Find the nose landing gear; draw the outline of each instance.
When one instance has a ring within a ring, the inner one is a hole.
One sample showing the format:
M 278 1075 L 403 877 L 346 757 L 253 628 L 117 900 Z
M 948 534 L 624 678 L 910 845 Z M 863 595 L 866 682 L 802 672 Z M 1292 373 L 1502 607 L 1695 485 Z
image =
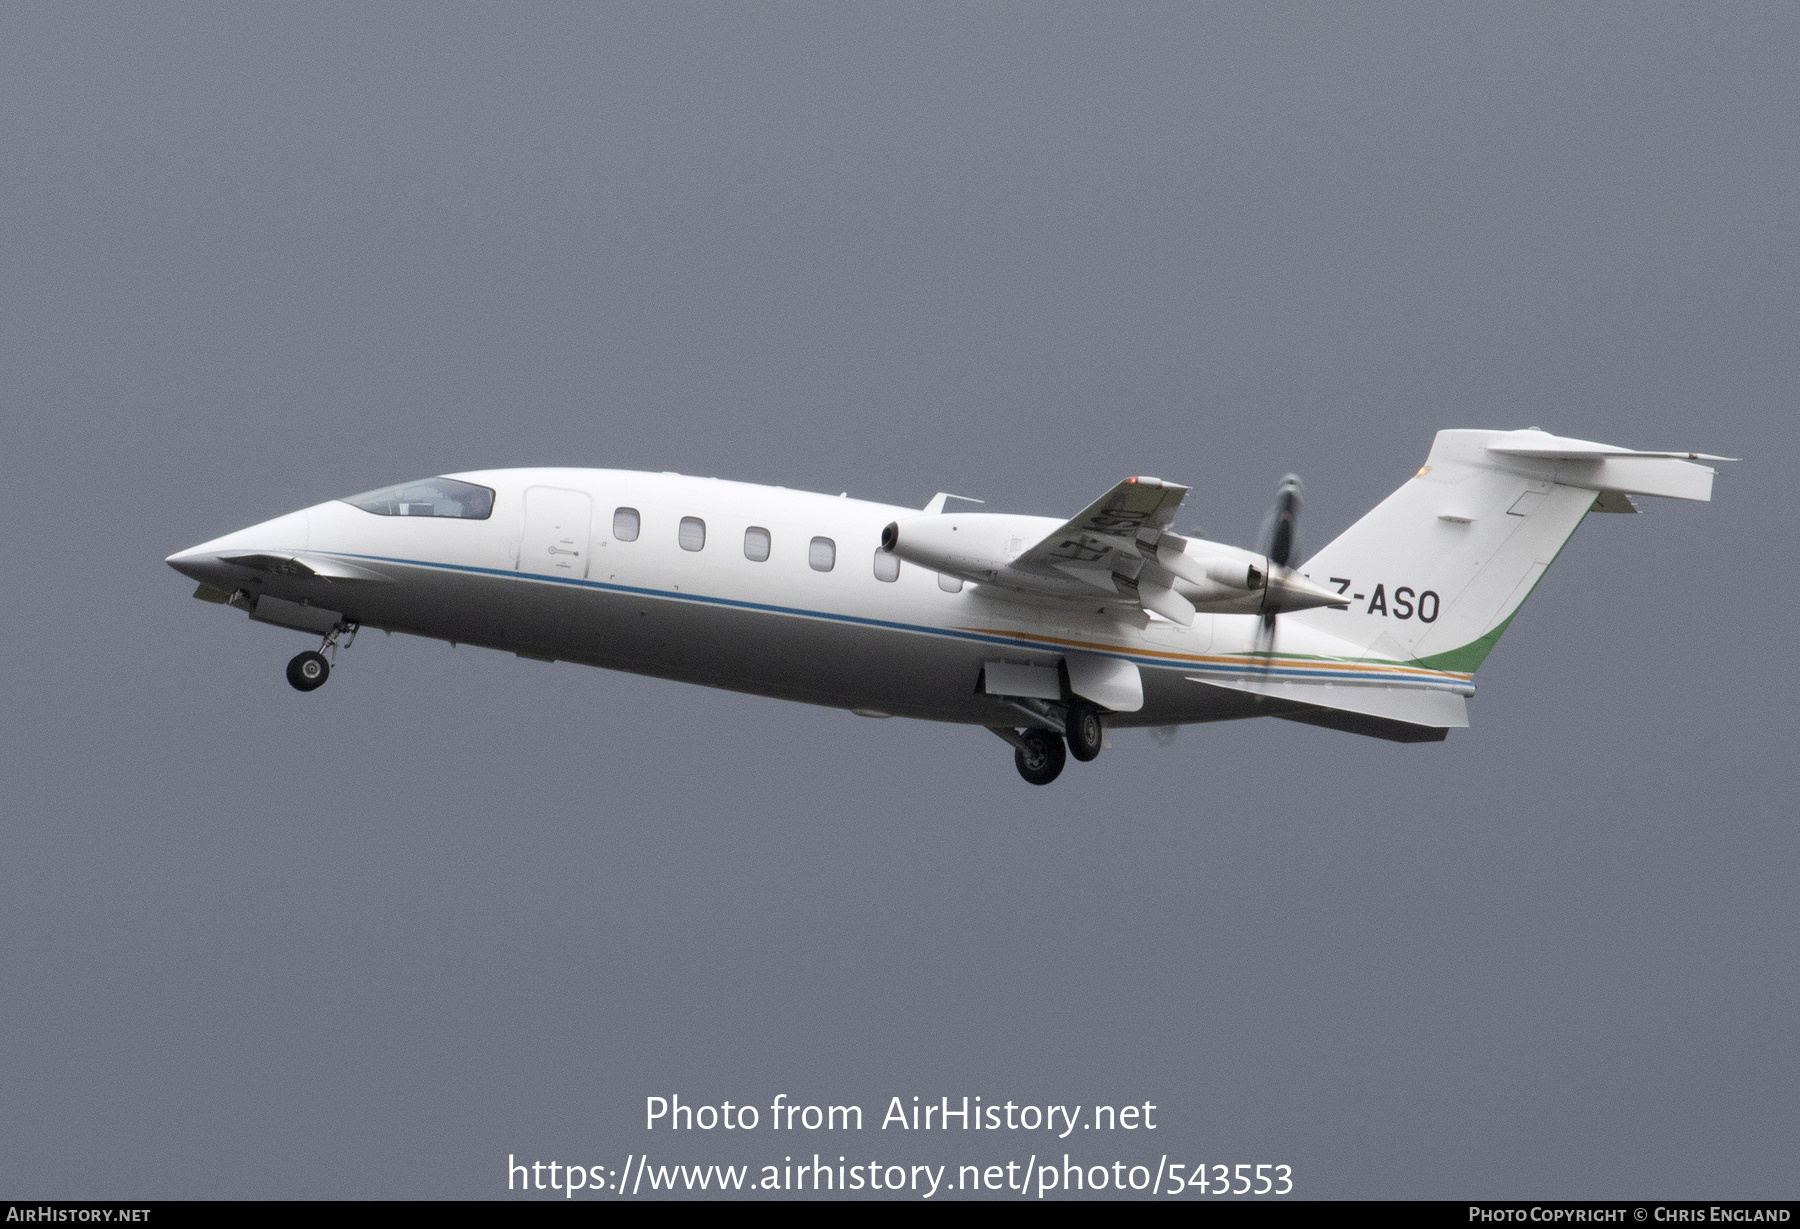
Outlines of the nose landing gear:
M 324 637 L 319 649 L 302 652 L 291 659 L 286 668 L 286 679 L 295 690 L 309 692 L 322 686 L 328 679 L 339 647 L 348 648 L 354 641 L 360 625 L 353 623 L 340 623 Z M 340 637 L 347 632 L 349 636 L 340 642 Z

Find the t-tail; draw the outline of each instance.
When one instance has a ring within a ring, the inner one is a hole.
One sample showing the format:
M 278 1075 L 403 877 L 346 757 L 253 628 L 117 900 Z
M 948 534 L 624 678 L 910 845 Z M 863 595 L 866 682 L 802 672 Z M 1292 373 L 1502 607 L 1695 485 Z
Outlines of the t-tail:
M 1305 576 L 1350 598 L 1348 610 L 1308 610 L 1285 616 L 1348 642 L 1360 656 L 1470 675 L 1479 667 L 1588 512 L 1635 513 L 1632 495 L 1709 501 L 1715 470 L 1699 462 L 1734 459 L 1682 452 L 1643 452 L 1556 436 L 1534 428 L 1516 431 L 1446 430 L 1438 433 L 1426 462 L 1415 476 L 1298 569 Z

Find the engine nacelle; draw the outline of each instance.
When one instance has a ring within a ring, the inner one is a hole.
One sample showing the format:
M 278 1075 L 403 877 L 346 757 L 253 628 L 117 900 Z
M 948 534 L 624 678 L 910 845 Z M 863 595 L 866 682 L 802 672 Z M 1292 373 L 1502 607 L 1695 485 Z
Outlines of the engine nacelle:
M 1164 534 L 1157 538 L 1116 538 L 1112 550 L 1126 554 L 1097 576 L 1013 567 L 1013 560 L 1059 526 L 1047 518 L 973 512 L 959 515 L 927 514 L 891 523 L 881 533 L 882 548 L 902 559 L 927 569 L 966 580 L 1073 599 L 1089 599 L 1101 594 L 1152 610 L 1185 626 L 1197 610 L 1212 613 L 1262 614 L 1344 603 L 1342 598 L 1286 569 L 1273 568 L 1266 557 L 1225 544 Z
M 1235 547 L 1199 539 L 1186 539 L 1166 534 L 1157 542 L 1156 562 L 1181 581 L 1177 590 L 1200 610 L 1218 613 L 1271 613 L 1347 604 L 1342 597 L 1289 569 L 1274 566 L 1266 557 Z
M 1044 518 L 985 513 L 924 515 L 889 524 L 882 532 L 882 547 L 904 560 L 932 570 L 978 582 L 996 580 L 1009 570 L 1010 561 L 1056 525 Z

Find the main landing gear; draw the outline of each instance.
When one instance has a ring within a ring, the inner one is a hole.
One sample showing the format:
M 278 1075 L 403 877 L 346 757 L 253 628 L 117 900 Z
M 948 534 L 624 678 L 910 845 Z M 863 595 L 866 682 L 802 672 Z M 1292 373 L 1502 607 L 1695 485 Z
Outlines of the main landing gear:
M 302 652 L 291 659 L 286 668 L 287 681 L 295 689 L 302 692 L 310 692 L 322 686 L 328 679 L 339 648 L 348 648 L 354 641 L 359 625 L 352 623 L 340 623 L 324 637 L 319 649 Z M 348 636 L 340 641 L 347 631 Z
M 1095 705 L 1082 701 L 1071 704 L 1066 724 L 1066 737 L 1070 753 L 1080 762 L 1090 762 L 1098 756 L 1103 746 L 1104 730 L 1100 711 Z
M 1035 785 L 1048 784 L 1057 778 L 1065 767 L 1066 755 L 1063 741 L 1051 731 L 1034 728 L 1024 730 L 1019 736 L 1020 745 L 1015 750 L 1015 762 L 1021 776 L 1028 782 Z
M 1082 763 L 1096 759 L 1104 744 L 1105 731 L 1101 710 L 1087 701 L 1074 701 L 1059 712 L 1046 705 L 1031 711 L 1045 721 L 1055 722 L 1063 726 L 1062 733 L 1036 726 L 1019 731 L 997 727 L 994 732 L 1015 748 L 1015 764 L 1023 779 L 1034 785 L 1047 785 L 1061 774 L 1069 754 Z
M 326 657 L 321 652 L 309 650 L 296 655 L 287 665 L 286 673 L 288 682 L 298 691 L 309 692 L 323 685 L 329 677 L 330 665 Z

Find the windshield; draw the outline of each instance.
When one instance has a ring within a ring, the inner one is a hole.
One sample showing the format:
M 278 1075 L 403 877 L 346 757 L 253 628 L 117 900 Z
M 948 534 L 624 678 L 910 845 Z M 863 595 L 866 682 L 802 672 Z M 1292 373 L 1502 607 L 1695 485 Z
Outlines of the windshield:
M 374 514 L 388 516 L 418 516 L 484 520 L 491 515 L 495 494 L 492 489 L 449 478 L 435 477 L 392 486 L 346 498 L 342 501 Z

